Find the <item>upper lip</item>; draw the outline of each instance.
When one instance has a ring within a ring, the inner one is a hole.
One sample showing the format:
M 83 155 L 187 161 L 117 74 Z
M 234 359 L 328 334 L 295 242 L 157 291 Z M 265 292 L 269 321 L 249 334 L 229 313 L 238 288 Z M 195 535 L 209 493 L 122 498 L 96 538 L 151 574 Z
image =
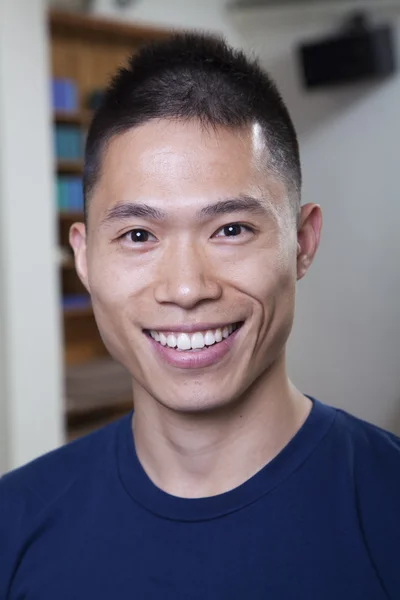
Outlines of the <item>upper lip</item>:
M 236 323 L 240 323 L 242 321 L 234 321 L 227 323 L 202 323 L 174 325 L 158 327 L 155 327 L 150 329 L 146 329 L 147 331 L 166 332 L 172 332 L 191 333 L 210 330 L 221 329 L 229 325 Z

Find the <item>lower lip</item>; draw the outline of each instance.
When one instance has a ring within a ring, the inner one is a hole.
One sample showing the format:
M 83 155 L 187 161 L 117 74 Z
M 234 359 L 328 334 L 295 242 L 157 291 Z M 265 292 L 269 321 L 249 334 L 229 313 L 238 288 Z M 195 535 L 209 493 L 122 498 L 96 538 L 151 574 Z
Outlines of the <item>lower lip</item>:
M 228 354 L 236 340 L 243 326 L 243 325 L 237 329 L 227 338 L 222 341 L 211 346 L 205 347 L 200 350 L 179 351 L 173 348 L 167 346 L 163 346 L 146 333 L 145 334 L 155 352 L 160 356 L 162 360 L 172 366 L 184 369 L 198 369 L 208 367 L 220 361 Z

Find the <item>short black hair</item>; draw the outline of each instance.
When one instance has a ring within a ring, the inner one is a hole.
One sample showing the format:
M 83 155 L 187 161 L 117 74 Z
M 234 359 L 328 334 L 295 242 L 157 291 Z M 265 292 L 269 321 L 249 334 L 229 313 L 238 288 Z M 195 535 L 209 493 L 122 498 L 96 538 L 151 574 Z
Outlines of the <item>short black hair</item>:
M 88 132 L 86 143 L 83 179 L 86 217 L 88 200 L 100 176 L 101 160 L 105 147 L 112 137 L 154 119 L 196 120 L 206 127 L 218 127 L 239 128 L 258 121 L 263 130 L 270 154 L 270 165 L 284 181 L 297 212 L 300 205 L 301 169 L 297 135 L 289 113 L 273 81 L 254 59 L 247 58 L 242 51 L 233 49 L 221 37 L 198 32 L 174 33 L 164 40 L 153 42 L 142 47 L 130 59 L 126 67 L 120 69 L 111 81 L 94 116 Z

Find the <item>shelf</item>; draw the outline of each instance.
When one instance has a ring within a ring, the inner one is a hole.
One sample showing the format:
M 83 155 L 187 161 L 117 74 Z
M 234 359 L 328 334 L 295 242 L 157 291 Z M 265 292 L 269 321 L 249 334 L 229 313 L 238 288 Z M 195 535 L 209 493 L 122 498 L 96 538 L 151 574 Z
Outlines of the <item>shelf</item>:
M 89 434 L 94 431 L 109 424 L 117 419 L 121 418 L 132 410 L 133 406 L 132 396 L 124 401 L 119 405 L 109 410 L 88 412 L 81 416 L 67 413 L 66 418 L 67 439 L 69 442 Z
M 112 413 L 120 413 L 132 409 L 132 379 L 128 371 L 120 364 L 108 356 L 103 358 L 89 361 L 79 365 L 71 366 L 66 369 L 66 399 L 65 406 L 69 423 L 93 419 Z
M 89 110 L 86 112 L 82 111 L 77 113 L 58 111 L 53 114 L 53 119 L 55 123 L 59 124 L 63 124 L 74 125 L 85 128 L 89 126 L 93 116 L 94 112 Z
M 60 264 L 61 268 L 67 270 L 74 270 L 75 268 L 75 262 L 73 258 L 66 260 Z
M 82 174 L 83 170 L 83 161 L 78 161 L 61 160 L 57 162 L 56 167 L 58 173 L 67 174 Z
M 53 118 L 56 123 L 65 124 L 81 125 L 85 120 L 83 114 L 79 113 L 71 113 L 59 111 L 55 111 Z
M 130 411 L 133 405 L 132 396 L 128 394 L 124 397 L 110 400 L 102 405 L 89 407 L 83 407 L 76 410 L 70 409 L 67 408 L 66 412 L 69 425 L 75 424 L 109 415 L 111 413 L 121 413 Z
M 67 294 L 63 297 L 62 304 L 63 313 L 65 317 L 77 317 L 84 316 L 93 315 L 93 311 L 90 296 L 86 293 L 82 294 Z
M 79 306 L 73 307 L 63 308 L 63 314 L 65 318 L 85 317 L 89 316 L 93 316 L 93 310 L 91 305 L 87 305 L 89 306 Z
M 60 212 L 58 213 L 60 221 L 73 222 L 83 222 L 84 220 L 84 213 L 82 212 Z
M 114 20 L 101 18 L 53 9 L 50 12 L 50 30 L 53 37 L 56 36 L 75 39 L 83 39 L 87 42 L 91 43 L 95 42 L 105 44 L 120 44 L 136 45 L 145 41 L 153 41 L 156 39 L 164 39 L 172 35 L 169 30 L 160 28 L 137 25 L 132 25 Z

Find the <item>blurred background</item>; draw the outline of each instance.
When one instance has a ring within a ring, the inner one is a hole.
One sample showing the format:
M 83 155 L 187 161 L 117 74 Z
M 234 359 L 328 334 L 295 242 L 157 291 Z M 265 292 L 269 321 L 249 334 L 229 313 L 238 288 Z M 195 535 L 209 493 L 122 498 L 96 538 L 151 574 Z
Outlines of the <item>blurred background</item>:
M 289 345 L 290 377 L 303 392 L 400 435 L 400 178 L 400 0 L 91 0 L 0 0 L 0 474 L 111 421 L 132 408 L 130 376 L 108 356 L 97 331 L 89 300 L 76 275 L 68 242 L 68 228 L 82 214 L 82 155 L 87 126 L 110 76 L 143 41 L 162 38 L 171 30 L 194 28 L 220 32 L 233 44 L 255 54 L 274 77 L 291 112 L 300 139 L 304 177 L 303 201 L 320 203 L 325 219 L 320 251 L 308 276 L 298 284 L 296 323 Z

